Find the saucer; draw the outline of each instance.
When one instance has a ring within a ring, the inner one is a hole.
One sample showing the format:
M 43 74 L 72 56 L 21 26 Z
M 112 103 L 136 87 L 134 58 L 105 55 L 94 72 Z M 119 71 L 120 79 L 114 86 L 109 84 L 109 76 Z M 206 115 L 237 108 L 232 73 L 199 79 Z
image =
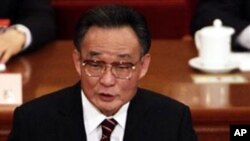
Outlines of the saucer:
M 226 73 L 238 68 L 238 63 L 235 61 L 230 60 L 229 62 L 222 67 L 218 68 L 212 68 L 204 67 L 203 63 L 202 63 L 200 58 L 198 57 L 196 57 L 189 60 L 189 65 L 194 68 L 207 73 Z

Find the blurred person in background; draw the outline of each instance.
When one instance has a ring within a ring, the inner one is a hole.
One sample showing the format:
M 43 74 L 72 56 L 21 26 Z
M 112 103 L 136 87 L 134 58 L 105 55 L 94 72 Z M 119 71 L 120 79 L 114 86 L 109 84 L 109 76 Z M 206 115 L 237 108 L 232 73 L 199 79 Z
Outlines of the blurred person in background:
M 4 20 L 9 21 L 10 25 L 5 25 L 1 26 L 0 35 L 0 64 L 5 63 L 13 56 L 19 53 L 24 52 L 28 52 L 42 46 L 46 43 L 54 39 L 55 35 L 55 26 L 53 12 L 50 2 L 50 0 L 1 0 L 0 9 L 0 21 Z

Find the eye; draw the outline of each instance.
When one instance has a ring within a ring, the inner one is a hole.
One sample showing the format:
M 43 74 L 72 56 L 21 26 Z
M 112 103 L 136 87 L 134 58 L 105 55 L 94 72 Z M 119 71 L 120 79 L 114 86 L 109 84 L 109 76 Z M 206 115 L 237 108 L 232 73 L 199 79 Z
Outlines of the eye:
M 97 68 L 95 69 L 102 68 L 103 68 L 105 64 L 104 62 L 100 61 L 86 60 L 83 62 L 87 64 L 86 65 L 92 68 Z
M 133 66 L 126 64 L 122 64 L 124 65 L 117 65 L 116 68 L 121 69 L 128 69 L 132 67 Z
M 87 64 L 93 67 L 101 67 L 103 65 L 97 62 L 88 62 Z
M 133 66 L 133 64 L 131 63 L 124 63 L 120 64 L 116 64 L 112 65 L 114 66 L 116 70 L 127 70 L 132 68 Z

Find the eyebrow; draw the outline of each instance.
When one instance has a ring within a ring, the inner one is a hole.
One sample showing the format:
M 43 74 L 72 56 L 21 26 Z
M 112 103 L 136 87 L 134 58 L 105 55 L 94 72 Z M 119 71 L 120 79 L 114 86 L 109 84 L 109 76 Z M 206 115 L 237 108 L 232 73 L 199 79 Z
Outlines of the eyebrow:
M 100 55 L 101 53 L 94 51 L 90 51 L 90 54 L 89 52 L 88 57 L 92 57 Z
M 102 54 L 102 53 L 94 51 L 90 51 L 88 55 L 86 56 L 89 57 L 91 58 Z M 118 54 L 118 57 L 121 58 L 125 58 L 132 59 L 131 55 L 127 53 L 123 53 L 125 54 Z
M 121 58 L 125 58 L 132 59 L 131 55 L 126 53 L 127 54 L 119 54 L 118 57 Z

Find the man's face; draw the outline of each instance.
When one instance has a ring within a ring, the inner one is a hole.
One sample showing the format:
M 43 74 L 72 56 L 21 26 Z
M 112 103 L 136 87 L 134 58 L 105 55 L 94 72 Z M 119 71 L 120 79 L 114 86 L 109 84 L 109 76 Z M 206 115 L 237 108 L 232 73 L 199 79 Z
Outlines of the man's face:
M 123 105 L 132 99 L 136 93 L 137 88 L 139 80 L 146 74 L 150 61 L 150 55 L 148 54 L 144 55 L 141 59 L 141 47 L 139 43 L 138 39 L 135 33 L 131 28 L 126 26 L 118 28 L 102 28 L 93 26 L 89 29 L 81 43 L 81 53 L 75 50 L 73 54 L 74 61 L 76 69 L 81 79 L 81 86 L 85 94 L 89 101 L 101 111 L 104 115 L 110 116 L 116 113 L 120 108 Z M 89 76 L 86 72 L 84 67 L 81 62 L 85 60 L 95 61 L 108 64 L 127 63 L 134 64 L 135 68 L 132 72 L 130 78 L 126 79 L 121 79 L 116 77 L 111 71 L 110 66 L 106 68 L 102 75 L 97 77 Z

